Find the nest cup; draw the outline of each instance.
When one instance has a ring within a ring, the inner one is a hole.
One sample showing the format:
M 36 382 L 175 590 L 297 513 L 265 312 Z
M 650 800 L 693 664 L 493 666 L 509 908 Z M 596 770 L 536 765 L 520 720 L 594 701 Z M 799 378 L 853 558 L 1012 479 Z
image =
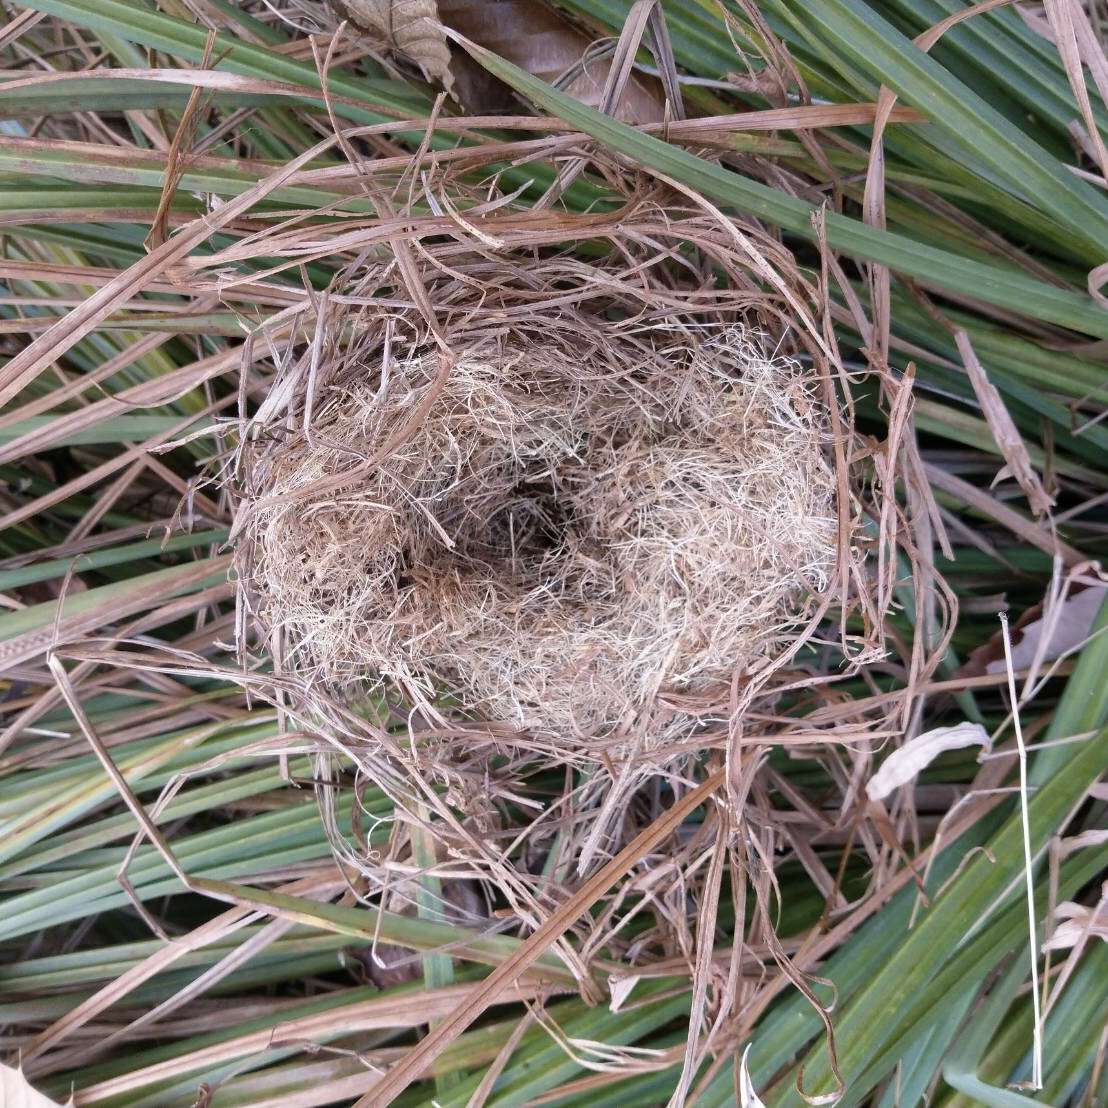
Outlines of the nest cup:
M 735 674 L 754 671 L 790 645 L 833 571 L 838 530 L 835 474 L 829 451 L 828 393 L 794 341 L 785 308 L 768 308 L 754 280 L 721 284 L 673 259 L 666 247 L 641 250 L 638 264 L 624 252 L 597 264 L 487 249 L 424 268 L 423 305 L 404 303 L 392 262 L 363 277 L 342 310 L 331 314 L 311 388 L 301 386 L 282 418 L 254 424 L 240 456 L 236 560 L 246 597 L 265 634 L 283 642 L 283 665 L 316 687 L 352 699 L 396 692 L 434 718 L 446 702 L 465 715 L 588 749 L 601 740 L 635 739 L 637 750 L 658 751 L 726 701 Z

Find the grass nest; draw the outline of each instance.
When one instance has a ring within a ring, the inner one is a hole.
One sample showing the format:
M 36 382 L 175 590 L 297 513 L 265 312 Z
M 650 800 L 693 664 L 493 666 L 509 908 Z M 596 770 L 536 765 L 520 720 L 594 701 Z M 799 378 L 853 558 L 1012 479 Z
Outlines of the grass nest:
M 296 675 L 303 696 L 388 704 L 452 735 L 434 762 L 434 773 L 461 759 L 456 729 L 493 736 L 496 750 L 523 744 L 597 770 L 623 792 L 647 770 L 696 747 L 706 726 L 734 730 L 754 689 L 796 654 L 828 608 L 859 513 L 844 473 L 848 424 L 832 383 L 823 328 L 815 324 L 821 300 L 778 242 L 734 221 L 691 213 L 680 219 L 642 202 L 613 216 L 420 217 L 318 301 L 314 333 L 277 381 L 243 438 L 232 479 L 238 502 L 233 545 L 243 599 L 284 674 Z

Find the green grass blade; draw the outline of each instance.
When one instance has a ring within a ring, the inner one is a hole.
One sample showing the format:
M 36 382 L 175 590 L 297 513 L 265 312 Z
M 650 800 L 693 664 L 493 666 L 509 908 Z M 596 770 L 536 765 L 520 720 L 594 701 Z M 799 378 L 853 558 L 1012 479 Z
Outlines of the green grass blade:
M 968 159 L 981 161 L 1002 178 L 1013 192 L 1041 208 L 1066 226 L 1072 235 L 1091 244 L 1108 255 L 1108 199 L 1035 144 L 1024 132 L 915 45 L 862 0 L 810 0 L 800 13 L 812 31 L 849 58 L 858 68 L 897 93 L 907 103 L 923 111 L 946 136 L 964 150 Z
M 48 13 L 104 35 L 112 35 L 196 63 L 203 62 L 208 39 L 208 29 L 125 0 L 18 0 L 21 6 Z M 371 80 L 361 81 L 336 73 L 327 79 L 331 92 L 359 102 L 363 107 L 338 103 L 334 104 L 338 116 L 364 123 L 375 123 L 398 117 L 403 118 L 425 114 L 430 102 L 412 87 L 401 89 L 396 82 Z M 223 32 L 216 35 L 213 52 L 216 68 L 253 77 L 286 82 L 322 91 L 318 72 L 312 64 L 282 55 L 264 46 L 245 42 Z

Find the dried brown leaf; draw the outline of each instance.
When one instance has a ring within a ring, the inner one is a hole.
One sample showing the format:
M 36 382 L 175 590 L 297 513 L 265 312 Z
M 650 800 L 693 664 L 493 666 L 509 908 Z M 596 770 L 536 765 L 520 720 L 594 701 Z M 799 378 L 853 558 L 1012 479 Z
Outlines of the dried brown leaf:
M 375 38 L 379 38 L 388 51 L 414 62 L 428 78 L 440 80 L 448 92 L 453 86 L 450 52 L 439 22 L 439 15 L 435 0 L 332 0 L 332 5 L 338 14 Z
M 1058 905 L 1054 912 L 1055 918 L 1063 921 L 1055 929 L 1051 937 L 1043 946 L 1043 950 L 1056 950 L 1074 947 L 1090 938 L 1098 938 L 1108 943 L 1108 883 L 1098 904 L 1092 907 L 1071 902 L 1065 902 Z
M 592 40 L 540 0 L 440 0 L 439 8 L 446 25 L 530 73 L 552 83 L 587 57 Z M 636 73 L 624 84 L 614 116 L 632 123 L 658 123 L 664 117 L 664 97 L 658 80 Z M 613 63 L 611 57 L 597 57 L 581 64 L 579 73 L 564 86 L 566 92 L 590 106 L 599 108 Z M 490 106 L 498 106 L 486 78 L 478 85 L 467 67 L 458 71 L 463 102 L 469 110 L 482 110 Z M 477 74 L 486 71 L 476 66 Z
M 1013 666 L 1019 670 L 1030 668 L 1034 664 L 1053 660 L 1079 647 L 1089 636 L 1102 603 L 1108 593 L 1108 588 L 1093 587 L 1074 594 L 1062 602 L 1057 612 L 1045 614 L 1024 626 L 1021 640 L 1014 646 L 1012 653 Z M 993 660 L 986 664 L 986 673 L 1000 673 L 1006 671 L 1003 660 Z

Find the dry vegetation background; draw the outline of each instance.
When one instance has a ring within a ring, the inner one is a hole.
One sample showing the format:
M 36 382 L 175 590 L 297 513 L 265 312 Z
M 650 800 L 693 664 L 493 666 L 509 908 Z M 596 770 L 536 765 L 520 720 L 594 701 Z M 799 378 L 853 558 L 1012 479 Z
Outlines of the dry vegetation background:
M 0 0 L 0 678 L 0 1014 L 6 1051 L 0 1102 L 169 1106 L 452 1105 L 1082 1105 L 1108 1104 L 1108 643 L 1105 595 L 1108 85 L 1101 0 L 963 5 L 955 0 L 438 0 Z

